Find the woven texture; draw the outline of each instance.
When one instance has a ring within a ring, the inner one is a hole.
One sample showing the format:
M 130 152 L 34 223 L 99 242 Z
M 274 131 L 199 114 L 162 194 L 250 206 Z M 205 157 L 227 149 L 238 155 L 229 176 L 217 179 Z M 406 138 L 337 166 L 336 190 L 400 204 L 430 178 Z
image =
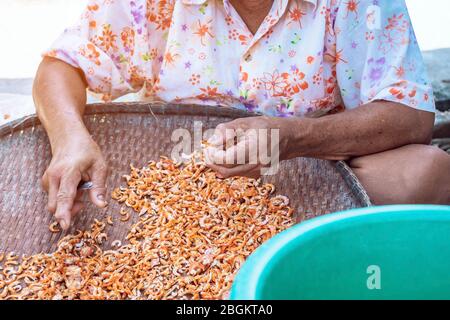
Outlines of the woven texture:
M 50 161 L 51 154 L 47 136 L 35 116 L 0 127 L 0 251 L 13 251 L 20 254 L 28 254 L 42 252 L 50 252 L 64 233 L 55 234 L 48 231 L 48 225 L 53 221 L 51 215 L 46 209 L 47 197 L 40 185 L 41 177 Z M 129 172 L 129 164 L 141 167 L 151 160 L 157 160 L 160 155 L 169 155 L 175 143 L 171 141 L 172 131 L 177 128 L 185 128 L 192 132 L 194 121 L 201 121 L 205 129 L 214 127 L 219 123 L 251 115 L 242 111 L 222 108 L 149 104 L 118 104 L 102 105 L 88 105 L 85 120 L 86 125 L 105 155 L 111 170 L 108 180 L 108 194 L 114 188 L 124 183 L 121 177 Z M 290 199 L 298 222 L 320 215 L 340 210 L 370 205 L 370 201 L 365 191 L 345 163 L 303 158 L 282 162 L 279 172 L 275 175 L 263 179 L 276 185 L 276 193 L 287 195 Z M 110 199 L 108 208 L 100 210 L 89 204 L 86 197 L 86 207 L 75 219 L 74 224 L 68 232 L 74 232 L 78 229 L 87 229 L 94 219 L 102 219 L 111 213 L 117 220 L 120 204 Z M 109 240 L 106 244 L 107 249 L 113 240 L 118 239 L 123 241 L 130 226 L 137 218 L 124 223 L 117 223 L 108 230 Z
M 433 134 L 433 139 L 432 144 L 439 147 L 445 151 L 450 154 L 450 111 L 445 112 L 436 112 L 436 123 Z M 449 107 L 450 105 L 450 101 L 448 101 Z

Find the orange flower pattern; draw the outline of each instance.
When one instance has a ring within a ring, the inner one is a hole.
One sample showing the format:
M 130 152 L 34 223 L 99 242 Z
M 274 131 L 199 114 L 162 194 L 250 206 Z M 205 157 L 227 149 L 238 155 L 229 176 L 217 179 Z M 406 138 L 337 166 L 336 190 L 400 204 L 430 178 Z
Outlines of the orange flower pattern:
M 169 102 L 227 106 L 274 116 L 318 116 L 354 108 L 375 100 L 388 100 L 426 111 L 434 111 L 433 95 L 404 0 L 274 0 L 272 7 L 256 34 L 252 34 L 228 0 L 90 0 L 78 23 L 64 32 L 44 54 L 60 59 L 80 69 L 85 73 L 90 91 L 101 94 L 104 100 L 114 99 L 131 92 L 140 92 L 143 99 L 155 99 Z

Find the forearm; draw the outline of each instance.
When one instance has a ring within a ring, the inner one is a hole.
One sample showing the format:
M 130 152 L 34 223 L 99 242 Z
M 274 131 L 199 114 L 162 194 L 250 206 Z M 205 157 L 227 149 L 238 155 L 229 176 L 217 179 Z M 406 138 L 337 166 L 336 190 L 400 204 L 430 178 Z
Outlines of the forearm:
M 313 119 L 288 119 L 294 123 L 289 124 L 290 130 L 288 146 L 284 158 L 288 159 L 301 156 L 306 157 L 312 157 L 333 160 L 343 160 L 353 157 L 376 153 L 409 144 L 417 144 L 428 143 L 431 137 L 435 114 L 423 111 L 419 111 L 396 103 L 382 101 L 378 101 L 360 107 L 356 109 L 336 114 Z
M 74 134 L 87 133 L 82 117 L 86 102 L 86 85 L 82 72 L 59 60 L 48 58 L 44 58 L 38 69 L 33 88 L 33 96 L 36 107 L 37 113 L 41 121 L 47 132 L 53 151 L 59 144 L 63 144 L 66 139 Z

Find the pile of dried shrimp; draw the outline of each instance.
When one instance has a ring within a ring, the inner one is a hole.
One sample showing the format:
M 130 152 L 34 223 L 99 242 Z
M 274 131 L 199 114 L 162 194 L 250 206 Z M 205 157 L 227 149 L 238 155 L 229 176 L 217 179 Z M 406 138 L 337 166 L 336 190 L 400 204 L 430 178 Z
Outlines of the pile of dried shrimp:
M 105 228 L 113 222 L 111 215 L 104 222 L 96 220 L 90 231 L 80 231 L 74 235 L 69 235 L 60 240 L 57 250 L 53 253 L 19 257 L 12 253 L 0 255 L 0 299 L 213 299 L 226 298 L 234 276 L 246 258 L 262 243 L 293 224 L 292 211 L 285 196 L 274 196 L 274 185 L 263 184 L 258 180 L 240 177 L 219 180 L 213 171 L 207 168 L 203 162 L 193 157 L 180 165 L 164 157 L 158 162 L 151 162 L 141 170 L 131 166 L 131 173 L 125 177 L 126 186 L 115 189 L 111 197 L 123 204 L 120 214 L 120 220 L 127 221 L 133 211 L 138 215 L 138 221 L 131 228 L 127 236 L 127 243 L 122 245 L 120 241 L 114 241 L 112 250 L 102 250 L 102 244 L 107 238 Z M 52 230 L 59 230 L 52 225 Z

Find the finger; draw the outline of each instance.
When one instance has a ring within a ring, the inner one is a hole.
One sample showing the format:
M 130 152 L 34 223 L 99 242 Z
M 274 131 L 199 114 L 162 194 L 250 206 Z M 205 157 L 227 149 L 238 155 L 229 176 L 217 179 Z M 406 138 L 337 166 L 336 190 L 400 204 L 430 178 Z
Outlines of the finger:
M 220 178 L 227 178 L 237 176 L 257 176 L 261 175 L 256 172 L 259 171 L 259 165 L 257 164 L 249 164 L 241 165 L 231 168 L 226 168 L 212 164 L 210 168 L 214 170 Z
M 255 125 L 259 123 L 259 119 L 262 116 L 252 117 L 242 118 L 236 119 L 229 122 L 219 124 L 215 129 L 213 134 L 207 141 L 209 145 L 216 146 L 222 145 L 226 142 L 231 138 L 234 138 L 234 136 L 227 137 L 226 134 L 227 131 L 231 132 L 235 132 L 239 130 L 239 129 L 243 131 L 247 130 L 251 128 L 256 129 Z
M 72 218 L 76 216 L 84 207 L 84 203 L 80 201 L 75 201 L 71 210 L 71 216 Z
M 54 178 L 50 178 L 49 180 L 48 203 L 48 209 L 51 213 L 55 213 L 57 206 L 57 195 L 59 187 L 59 183 L 60 183 L 59 179 Z
M 258 166 L 254 168 L 254 169 L 247 172 L 243 173 L 243 176 L 250 178 L 256 179 L 260 177 L 261 177 L 262 173 L 260 166 Z
M 225 167 L 232 167 L 236 166 L 235 164 L 231 163 L 232 164 L 225 163 L 225 151 L 214 147 L 209 147 L 204 150 L 205 155 L 205 159 L 206 165 L 213 164 Z
M 83 209 L 84 205 L 83 201 L 84 191 L 82 190 L 77 190 L 77 192 L 71 212 L 71 217 L 73 217 L 77 214 Z
M 107 206 L 106 197 L 106 181 L 108 173 L 107 166 L 103 162 L 99 162 L 93 166 L 90 174 L 93 185 L 89 191 L 89 195 L 92 202 L 99 208 L 103 208 Z
M 257 164 L 257 145 L 252 141 L 251 141 L 250 137 L 245 137 L 247 138 L 242 139 L 236 144 L 226 149 L 225 151 L 212 148 L 208 152 L 208 156 L 210 161 L 215 164 L 220 165 L 226 168 L 230 168 L 245 164 Z
M 207 140 L 208 145 L 214 146 L 218 146 L 223 144 L 224 142 L 225 134 L 226 124 L 220 124 L 218 125 L 217 125 L 212 136 Z
M 65 230 L 69 229 L 71 218 L 71 213 L 77 193 L 77 186 L 81 179 L 81 176 L 79 172 L 75 172 L 71 171 L 64 175 L 61 179 L 59 189 L 57 193 L 57 206 L 55 216 L 61 227 Z
M 48 209 L 51 213 L 55 213 L 57 204 L 56 197 L 57 199 L 57 194 L 59 187 L 60 180 L 58 176 L 51 174 L 46 171 L 46 172 L 43 177 L 42 182 L 42 186 L 44 189 L 48 194 L 48 206 L 47 204 Z
M 214 133 L 207 141 L 208 145 L 219 147 L 222 147 L 227 144 L 231 144 L 234 140 L 235 136 L 235 125 L 232 120 L 231 122 L 225 123 L 220 124 L 215 128 Z

